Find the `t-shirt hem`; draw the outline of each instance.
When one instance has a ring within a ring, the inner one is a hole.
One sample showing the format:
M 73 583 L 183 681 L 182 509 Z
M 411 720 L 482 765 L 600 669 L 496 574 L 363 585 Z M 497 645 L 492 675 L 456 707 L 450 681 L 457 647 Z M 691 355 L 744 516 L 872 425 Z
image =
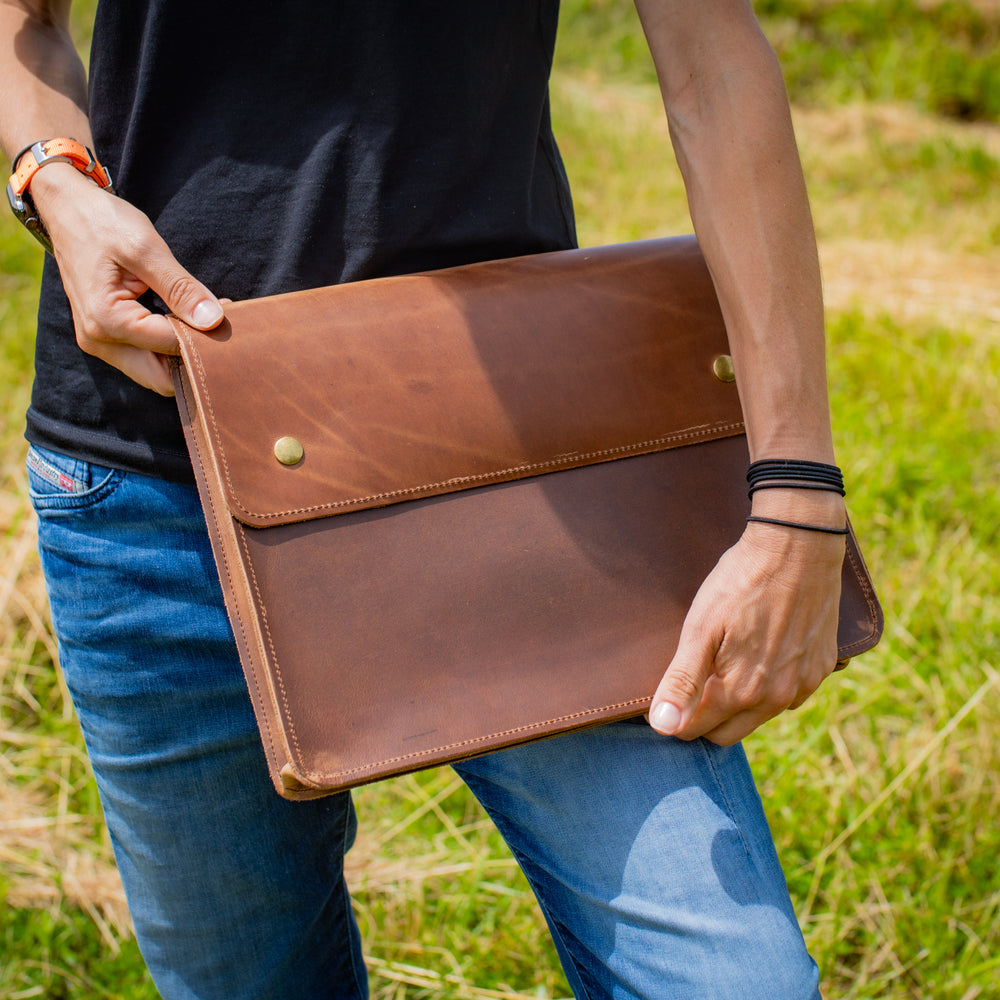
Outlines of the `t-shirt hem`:
M 105 434 L 55 421 L 29 409 L 27 416 L 24 437 L 31 444 L 64 454 L 70 457 L 119 470 L 173 482 L 194 484 L 195 478 L 189 455 L 172 449 L 156 448 L 145 442 L 129 442 L 111 434 Z

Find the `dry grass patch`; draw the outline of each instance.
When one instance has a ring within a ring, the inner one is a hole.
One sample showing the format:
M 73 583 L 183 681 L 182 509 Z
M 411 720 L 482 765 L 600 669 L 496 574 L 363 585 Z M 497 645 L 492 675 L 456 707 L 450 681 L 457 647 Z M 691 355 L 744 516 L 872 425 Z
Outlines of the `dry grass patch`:
M 833 107 L 794 108 L 794 119 L 797 132 L 801 142 L 823 144 L 840 155 L 868 154 L 872 135 L 876 132 L 885 143 L 912 143 L 920 141 L 953 142 L 961 146 L 981 145 L 994 156 L 1000 156 L 1000 126 L 987 123 L 961 123 L 927 115 L 906 104 L 852 104 Z
M 47 623 L 44 588 L 36 553 L 34 522 L 25 498 L 26 484 L 17 481 L 15 490 L 0 493 L 0 522 L 5 528 L 0 547 L 0 745 L 0 853 L 6 901 L 8 907 L 46 909 L 55 913 L 70 905 L 89 912 L 109 948 L 117 951 L 119 935 L 129 933 L 130 924 L 120 880 L 97 818 L 74 811 L 73 802 L 80 783 L 89 781 L 89 769 L 79 740 L 38 728 L 37 719 L 46 714 L 72 726 L 72 712 L 64 689 L 52 683 L 56 648 Z
M 851 105 L 821 109 L 797 109 L 795 123 L 821 245 L 849 238 L 931 246 L 943 255 L 978 255 L 996 264 L 1000 250 L 1000 125 L 960 124 L 924 115 L 911 108 L 895 105 Z
M 876 311 L 887 314 L 900 323 L 916 320 L 980 329 L 986 335 L 1000 340 L 1000 260 L 968 252 L 947 251 L 924 240 L 901 243 L 886 240 L 832 239 L 823 240 L 820 248 L 827 308 L 831 310 Z

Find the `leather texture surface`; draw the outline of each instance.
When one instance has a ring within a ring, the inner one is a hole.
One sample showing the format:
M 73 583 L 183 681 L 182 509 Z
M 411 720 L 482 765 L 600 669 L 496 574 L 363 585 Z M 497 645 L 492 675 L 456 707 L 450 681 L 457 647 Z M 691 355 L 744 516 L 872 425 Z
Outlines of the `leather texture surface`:
M 302 292 L 230 305 L 223 328 L 205 335 L 175 320 L 183 361 L 174 368 L 178 399 L 230 615 L 276 788 L 287 798 L 305 798 L 566 730 L 643 713 L 674 648 L 687 607 L 706 574 L 744 528 L 748 455 L 736 385 L 715 378 L 712 362 L 729 347 L 710 278 L 694 238 L 684 237 L 540 255 Z M 839 655 L 855 656 L 879 641 L 883 618 L 869 576 L 852 536 L 844 566 Z M 302 444 L 302 461 L 285 467 L 274 456 L 274 442 L 288 435 Z

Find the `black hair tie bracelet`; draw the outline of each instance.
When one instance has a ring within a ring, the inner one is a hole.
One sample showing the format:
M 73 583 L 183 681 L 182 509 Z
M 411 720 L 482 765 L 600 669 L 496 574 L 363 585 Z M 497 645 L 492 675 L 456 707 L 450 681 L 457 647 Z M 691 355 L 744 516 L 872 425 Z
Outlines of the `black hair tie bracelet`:
M 842 471 L 837 466 L 803 460 L 764 459 L 753 463 L 749 466 L 746 477 L 749 485 L 749 497 L 761 489 L 792 488 L 835 492 L 844 497 L 845 491 Z

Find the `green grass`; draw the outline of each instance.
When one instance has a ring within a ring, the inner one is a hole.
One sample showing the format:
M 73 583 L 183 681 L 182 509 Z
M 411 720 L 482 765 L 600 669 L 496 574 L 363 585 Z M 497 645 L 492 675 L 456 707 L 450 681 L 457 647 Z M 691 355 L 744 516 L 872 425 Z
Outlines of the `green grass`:
M 817 3 L 804 0 L 760 0 L 754 5 L 781 58 L 790 92 L 796 100 L 827 103 L 864 100 L 913 102 L 927 111 L 965 120 L 1000 121 L 1000 19 L 995 12 L 989 17 L 972 4 L 958 0 L 932 5 L 906 0 L 847 0 Z
M 849 505 L 887 613 L 884 643 L 829 680 L 807 705 L 770 723 L 747 744 L 810 948 L 821 966 L 825 996 L 858 1000 L 986 1000 L 1000 995 L 1000 885 L 995 860 L 1000 852 L 1000 634 L 1000 288 L 1000 134 L 995 115 L 942 101 L 928 30 L 947 73 L 987 95 L 995 79 L 996 21 L 965 6 L 848 0 L 816 4 L 779 0 L 758 5 L 789 75 L 828 289 L 830 377 L 838 450 L 850 488 Z M 57 674 L 24 496 L 22 428 L 40 253 L 12 220 L 0 219 L 0 407 L 0 743 L 0 997 L 144 998 L 155 996 L 130 937 L 89 770 Z M 568 992 L 543 924 L 523 878 L 468 792 L 445 769 L 368 787 L 356 796 L 363 830 L 348 860 L 376 998 L 566 996 Z M 686 231 L 690 225 L 647 56 L 627 3 L 566 0 L 552 107 L 578 205 L 581 240 L 589 244 Z
M 931 113 L 968 121 L 1000 121 L 1000 11 L 994 6 L 991 12 L 967 0 L 950 0 L 933 4 L 908 0 L 758 0 L 753 5 L 781 60 L 790 94 L 794 102 L 825 105 L 862 101 L 905 101 Z M 620 0 L 566 0 L 564 12 L 567 42 L 562 50 L 568 65 L 638 82 L 655 83 L 655 74 L 629 4 Z
M 116 956 L 109 956 L 106 942 L 94 933 L 94 926 L 90 915 L 80 910 L 66 911 L 57 914 L 44 910 L 18 909 L 4 922 L 0 942 L 12 965 L 17 961 L 17 968 L 0 973 L 0 994 L 9 1000 L 31 997 L 43 997 L 47 1000 L 77 1000 L 82 997 L 93 998 L 126 997 L 130 1000 L 155 1000 L 159 995 L 149 980 L 134 940 L 125 942 Z
M 846 476 L 855 486 L 849 501 L 887 609 L 887 635 L 882 646 L 833 679 L 803 711 L 780 719 L 757 741 L 773 771 L 763 787 L 783 800 L 775 819 L 793 893 L 806 920 L 810 942 L 836 996 L 962 997 L 996 995 L 997 914 L 1000 892 L 995 863 L 999 837 L 993 822 L 1000 785 L 993 734 L 1000 718 L 998 551 L 1000 444 L 996 378 L 1000 368 L 1000 340 L 927 323 L 902 326 L 889 317 L 850 313 L 834 317 L 830 330 L 831 382 Z M 805 755 L 788 747 L 808 732 Z
M 0 354 L 0 441 L 6 448 L 11 444 L 12 432 L 19 432 L 26 399 L 33 352 L 34 320 L 41 261 L 31 238 L 26 241 L 24 232 L 8 212 L 0 222 L 0 255 L 3 261 L 3 269 L 0 273 L 0 336 L 3 342 Z

